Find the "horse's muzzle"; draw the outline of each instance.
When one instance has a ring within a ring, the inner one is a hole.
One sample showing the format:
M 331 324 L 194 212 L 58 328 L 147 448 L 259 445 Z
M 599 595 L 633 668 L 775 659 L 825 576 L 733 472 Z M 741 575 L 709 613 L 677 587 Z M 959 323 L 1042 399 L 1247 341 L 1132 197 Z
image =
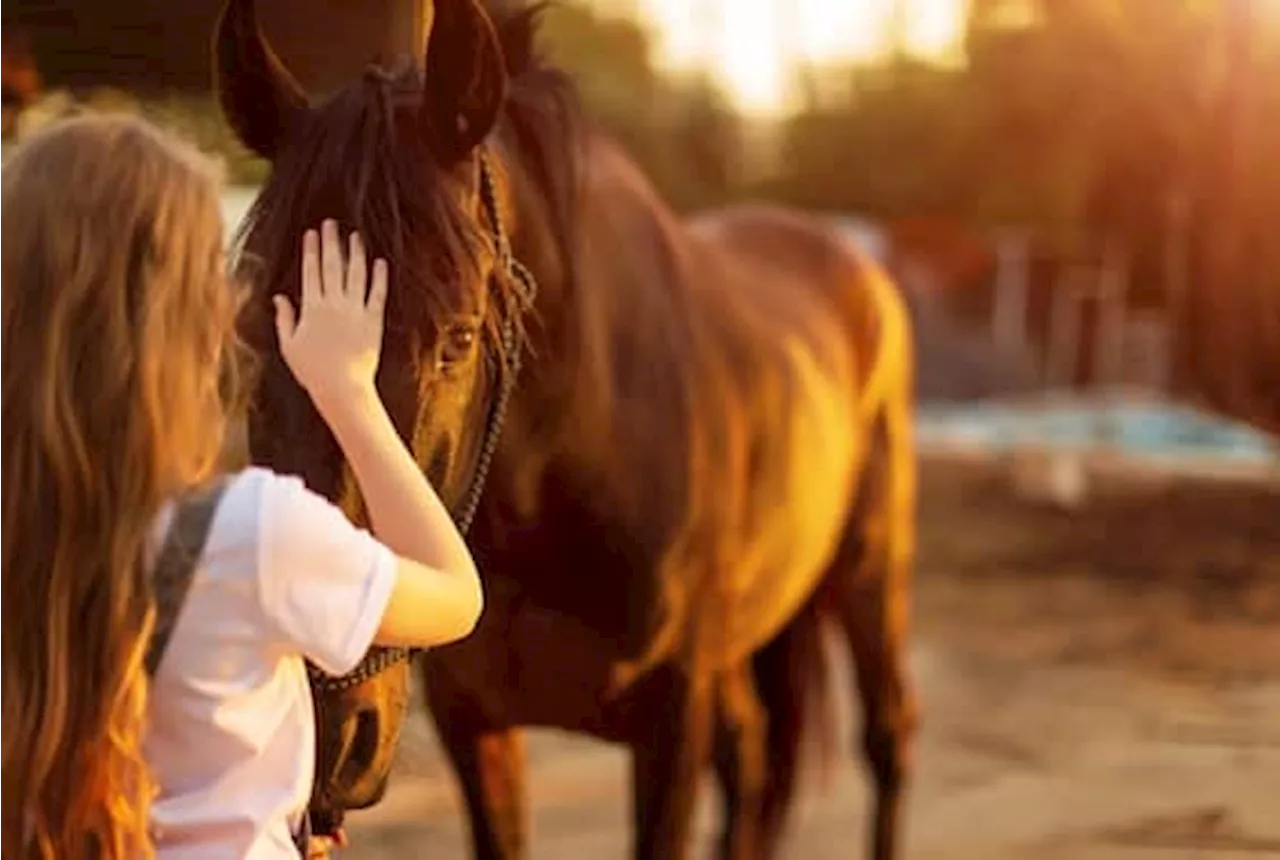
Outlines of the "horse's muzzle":
M 345 810 L 368 808 L 380 801 L 385 792 L 397 749 L 409 702 L 409 663 L 400 663 L 359 685 L 340 691 L 313 690 L 316 718 L 317 759 L 311 806 L 313 829 L 321 835 L 340 826 Z

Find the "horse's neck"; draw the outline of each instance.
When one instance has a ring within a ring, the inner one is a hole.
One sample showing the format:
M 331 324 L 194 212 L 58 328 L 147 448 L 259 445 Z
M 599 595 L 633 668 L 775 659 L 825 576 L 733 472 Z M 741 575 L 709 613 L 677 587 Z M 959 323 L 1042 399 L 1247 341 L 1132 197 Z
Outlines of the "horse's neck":
M 526 437 L 530 457 L 545 458 L 546 478 L 580 489 L 599 516 L 614 519 L 643 539 L 663 540 L 681 527 L 688 504 L 696 356 L 687 268 L 690 250 L 683 226 L 664 206 L 632 163 L 612 145 L 597 139 L 587 145 L 571 280 L 548 284 L 538 310 L 547 339 L 530 360 L 527 380 L 517 396 L 523 424 L 541 424 L 541 447 Z M 567 266 L 545 265 L 553 275 L 569 271 Z M 539 213 L 528 212 L 525 222 Z
M 619 638 L 626 655 L 656 660 L 680 637 L 688 607 L 729 559 L 718 546 L 726 511 L 738 511 L 744 469 L 726 470 L 725 462 L 739 462 L 745 425 L 732 407 L 732 392 L 714 303 L 724 297 L 720 262 L 661 201 L 626 156 L 609 148 L 588 150 L 584 188 L 579 204 L 572 280 L 548 284 L 539 307 L 543 340 L 519 389 L 496 475 L 500 484 L 490 496 L 492 542 L 508 549 L 500 555 L 509 575 L 532 602 L 555 607 Z M 510 528 L 512 509 L 533 528 Z

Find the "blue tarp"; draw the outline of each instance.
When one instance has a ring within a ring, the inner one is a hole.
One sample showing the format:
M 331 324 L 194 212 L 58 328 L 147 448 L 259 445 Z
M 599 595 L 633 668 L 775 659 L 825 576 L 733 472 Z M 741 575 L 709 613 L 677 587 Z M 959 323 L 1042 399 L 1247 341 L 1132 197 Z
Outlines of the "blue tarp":
M 1180 405 L 1153 401 L 1113 401 L 1072 397 L 1013 403 L 919 405 L 919 435 L 922 441 L 956 442 L 1000 449 L 1028 443 L 1086 447 L 1105 445 L 1137 454 L 1213 456 L 1235 460 L 1280 461 L 1280 443 L 1248 427 Z

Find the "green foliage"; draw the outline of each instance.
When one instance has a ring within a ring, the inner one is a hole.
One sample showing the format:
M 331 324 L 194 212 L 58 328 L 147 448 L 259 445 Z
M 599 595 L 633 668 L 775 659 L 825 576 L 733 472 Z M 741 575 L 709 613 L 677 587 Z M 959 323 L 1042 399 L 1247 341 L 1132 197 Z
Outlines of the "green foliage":
M 174 94 L 160 100 L 148 102 L 143 111 L 149 118 L 180 133 L 208 152 L 218 155 L 225 164 L 228 183 L 244 185 L 258 185 L 265 179 L 270 165 L 244 147 L 227 124 L 211 98 Z
M 957 121 L 962 115 L 953 108 L 965 98 L 962 82 L 952 74 L 921 65 L 906 65 L 893 69 L 848 70 L 854 96 L 849 104 L 811 106 L 792 119 L 786 129 L 781 172 L 769 182 L 768 193 L 802 206 L 835 209 L 853 209 L 885 216 L 934 212 L 957 214 L 964 208 L 972 190 L 964 172 L 958 168 L 964 149 L 964 129 Z
M 629 107 L 641 120 L 651 107 L 660 83 L 651 61 L 651 47 L 649 35 L 638 23 L 626 18 L 600 16 L 583 4 L 557 3 L 549 6 L 543 15 L 540 35 L 551 59 L 560 66 L 577 72 L 577 84 L 584 99 L 588 104 L 607 111 Z
M 228 183 L 239 185 L 257 185 L 265 179 L 269 165 L 241 145 L 209 95 L 175 93 L 144 99 L 114 88 L 98 88 L 75 96 L 64 90 L 56 90 L 44 94 L 42 98 L 24 111 L 17 134 L 19 138 L 52 120 L 82 111 L 138 114 L 190 141 L 223 163 Z
M 611 133 L 635 157 L 667 200 L 681 210 L 712 205 L 733 195 L 738 143 L 738 121 L 723 95 L 703 79 L 677 80 L 660 73 L 653 64 L 651 36 L 639 23 L 626 17 L 601 15 L 585 4 L 564 2 L 550 5 L 542 18 L 541 41 L 552 60 L 573 74 L 584 106 L 593 121 Z

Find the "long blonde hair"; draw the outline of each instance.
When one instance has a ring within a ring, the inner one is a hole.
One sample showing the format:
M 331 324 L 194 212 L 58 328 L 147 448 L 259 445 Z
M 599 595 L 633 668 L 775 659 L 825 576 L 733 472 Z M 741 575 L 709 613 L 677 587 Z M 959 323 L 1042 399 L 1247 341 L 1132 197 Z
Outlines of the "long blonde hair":
M 55 123 L 29 139 L 3 168 L 2 222 L 3 242 L 3 421 L 0 427 L 3 455 L 3 854 L 7 857 L 150 857 L 147 812 L 154 788 L 140 753 L 148 690 L 143 659 L 155 612 L 147 565 L 155 519 L 163 502 L 210 473 L 221 447 L 236 302 L 225 278 L 217 170 L 201 154 L 135 118 L 90 116 Z

